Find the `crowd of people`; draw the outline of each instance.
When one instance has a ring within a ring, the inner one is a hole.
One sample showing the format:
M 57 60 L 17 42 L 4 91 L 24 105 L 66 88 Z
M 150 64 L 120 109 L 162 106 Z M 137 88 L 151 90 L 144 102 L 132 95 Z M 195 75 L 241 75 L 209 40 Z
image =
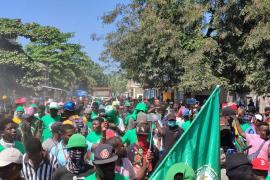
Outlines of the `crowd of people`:
M 270 152 L 269 143 L 270 133 L 269 129 L 270 117 L 270 107 L 265 107 L 265 113 L 263 114 L 257 112 L 254 104 L 246 107 L 241 105 L 233 104 L 229 106 L 224 105 L 222 108 L 220 120 L 221 124 L 221 156 L 222 178 L 225 179 L 257 180 L 270 179 L 268 175 L 270 171 L 269 166 L 269 162 Z
M 110 180 L 147 179 L 166 155 L 175 143 L 190 126 L 192 121 L 200 110 L 200 103 L 188 104 L 169 101 L 165 103 L 155 99 L 151 101 L 144 99 L 135 99 L 125 98 L 105 100 L 82 98 L 70 99 L 64 103 L 55 101 L 51 99 L 42 104 L 26 100 L 18 101 L 13 113 L 8 116 L 1 115 L 0 122 L 0 180 L 66 180 L 70 179 L 74 180 L 85 179 Z M 269 139 L 270 107 L 266 107 L 264 115 L 257 113 L 255 109 L 250 109 L 240 105 L 227 103 L 221 105 L 220 121 L 221 153 L 220 159 L 221 165 L 221 179 L 243 180 L 266 179 L 269 171 L 268 163 L 270 154 L 269 147 Z M 182 167 L 166 177 L 176 180 L 187 179 L 195 179 L 195 173 L 188 167 Z
M 182 104 L 172 102 L 162 103 L 156 98 L 152 102 L 141 99 L 128 99 L 124 98 L 105 100 L 94 99 L 91 101 L 87 98 L 70 99 L 64 103 L 55 101 L 51 99 L 43 104 L 29 101 L 25 99 L 17 101 L 14 113 L 7 117 L 1 115 L 0 124 L 0 177 L 4 180 L 26 179 L 27 180 L 42 180 L 95 179 L 102 180 L 147 179 L 171 147 L 188 128 L 199 109 L 199 104 L 186 106 Z

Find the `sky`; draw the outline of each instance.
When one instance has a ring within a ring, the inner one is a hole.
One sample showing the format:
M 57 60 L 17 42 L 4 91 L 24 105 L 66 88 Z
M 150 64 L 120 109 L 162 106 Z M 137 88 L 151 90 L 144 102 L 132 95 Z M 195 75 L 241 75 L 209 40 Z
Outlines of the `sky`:
M 42 25 L 46 25 L 53 26 L 59 28 L 63 32 L 74 32 L 75 36 L 71 41 L 75 43 L 80 43 L 84 48 L 83 50 L 90 56 L 93 61 L 100 63 L 98 60 L 100 54 L 104 48 L 104 40 L 98 41 L 92 41 L 90 37 L 93 33 L 103 37 L 109 32 L 115 30 L 115 25 L 103 25 L 100 17 L 106 12 L 113 10 L 117 3 L 127 3 L 131 0 L 0 0 L 0 18 L 12 18 L 21 19 L 23 23 L 36 22 Z M 18 39 L 23 45 L 27 42 L 25 39 Z

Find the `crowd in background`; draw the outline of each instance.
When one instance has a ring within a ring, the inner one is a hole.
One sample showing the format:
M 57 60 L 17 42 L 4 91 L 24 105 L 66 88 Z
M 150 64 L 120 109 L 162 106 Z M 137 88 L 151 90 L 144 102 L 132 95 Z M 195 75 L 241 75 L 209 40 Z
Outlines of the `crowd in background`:
M 187 104 L 170 101 L 161 102 L 157 99 L 148 100 L 144 99 L 116 98 L 108 100 L 81 98 L 73 98 L 63 103 L 50 99 L 43 104 L 22 98 L 16 101 L 15 113 L 2 114 L 0 121 L 0 178 L 4 180 L 15 180 L 19 179 L 34 180 L 47 180 L 90 179 L 106 180 L 147 179 L 166 155 L 171 148 L 184 132 L 188 130 L 193 120 L 200 110 L 201 106 L 198 102 L 194 104 Z M 264 115 L 257 113 L 256 108 L 243 106 L 232 103 L 225 103 L 220 106 L 220 120 L 221 154 L 220 158 L 221 166 L 221 179 L 241 179 L 246 180 L 267 178 L 269 170 L 269 139 L 270 107 L 266 107 Z M 195 172 L 188 167 L 183 166 L 167 177 L 172 177 L 176 180 L 183 179 L 195 179 Z M 183 148 L 187 148 L 183 143 Z

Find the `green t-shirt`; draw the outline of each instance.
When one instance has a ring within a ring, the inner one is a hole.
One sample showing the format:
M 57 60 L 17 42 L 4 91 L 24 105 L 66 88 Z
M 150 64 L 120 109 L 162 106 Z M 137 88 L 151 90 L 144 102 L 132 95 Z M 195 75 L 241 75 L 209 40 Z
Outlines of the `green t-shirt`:
M 191 124 L 190 120 L 189 120 L 185 122 L 184 122 L 181 127 L 185 132 L 188 128 L 189 128 Z
M 51 130 L 51 125 L 56 122 L 60 121 L 61 116 L 59 116 L 59 115 L 54 118 L 50 116 L 52 115 L 48 114 L 44 116 L 41 119 L 41 120 L 43 123 L 42 139 L 42 143 L 43 142 L 48 139 L 53 137 Z
M 18 149 L 23 155 L 25 152 L 25 148 L 23 144 L 19 141 L 15 141 L 15 145 L 14 148 Z M 5 149 L 0 143 L 0 152 L 4 150 Z
M 93 111 L 92 112 L 90 118 L 92 121 L 98 117 L 98 113 L 97 113 Z
M 87 135 L 86 139 L 88 139 L 86 140 L 94 144 L 97 143 L 99 143 L 100 139 L 101 141 L 102 136 L 103 135 L 95 132 L 96 131 L 92 131 Z
M 132 118 L 132 114 L 128 114 L 125 119 L 124 121 L 124 125 L 126 125 L 126 127 L 129 123 L 129 122 Z
M 128 177 L 126 177 L 118 173 L 115 173 L 114 180 L 130 180 L 130 178 Z M 91 174 L 90 176 L 86 177 L 86 179 L 84 180 L 97 180 L 96 173 Z
M 87 122 L 88 128 L 89 132 L 92 128 L 92 124 L 93 120 L 97 118 L 98 117 L 98 113 L 94 112 L 92 112 L 89 119 L 88 120 L 88 124 Z
M 128 130 L 127 130 L 123 137 L 121 138 L 123 143 L 125 144 L 125 143 L 129 144 L 133 144 L 137 142 L 138 141 L 136 133 L 136 128 Z
M 248 123 L 243 123 L 245 124 L 240 124 L 241 129 L 245 132 L 247 129 L 251 127 L 252 126 Z

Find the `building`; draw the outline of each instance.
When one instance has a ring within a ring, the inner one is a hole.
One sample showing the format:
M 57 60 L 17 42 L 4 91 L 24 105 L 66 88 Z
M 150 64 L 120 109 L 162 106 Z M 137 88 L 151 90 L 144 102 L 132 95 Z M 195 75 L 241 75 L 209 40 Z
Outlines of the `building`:
M 127 91 L 125 92 L 125 96 L 134 98 L 134 99 L 144 95 L 144 91 L 141 86 L 141 85 L 137 83 L 132 80 L 129 80 L 127 84 Z

